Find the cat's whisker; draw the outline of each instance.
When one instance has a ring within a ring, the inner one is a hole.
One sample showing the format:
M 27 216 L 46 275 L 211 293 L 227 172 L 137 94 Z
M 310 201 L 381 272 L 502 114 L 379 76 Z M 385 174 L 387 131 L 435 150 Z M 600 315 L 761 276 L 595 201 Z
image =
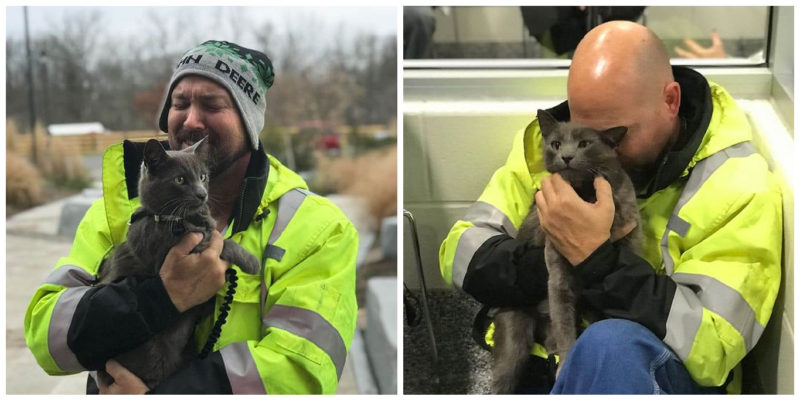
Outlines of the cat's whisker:
M 180 204 L 181 200 L 181 199 L 177 198 L 179 199 L 171 199 L 158 209 L 157 212 L 161 212 L 167 210 L 168 207 L 171 207 L 172 212 L 170 212 L 171 215 Z

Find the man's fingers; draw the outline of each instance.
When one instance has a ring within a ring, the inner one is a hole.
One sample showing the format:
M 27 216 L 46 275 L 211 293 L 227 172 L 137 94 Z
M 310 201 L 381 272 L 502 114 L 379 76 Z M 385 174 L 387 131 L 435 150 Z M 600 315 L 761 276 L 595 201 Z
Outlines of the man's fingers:
M 606 179 L 601 176 L 596 176 L 594 181 L 594 185 L 596 192 L 597 204 L 603 204 L 608 202 L 613 203 L 612 189 L 610 183 Z
M 696 42 L 694 40 L 688 39 L 684 39 L 684 43 L 688 48 L 691 51 L 697 54 L 697 55 L 701 55 L 708 50 L 706 49 L 701 46 Z
M 557 173 L 552 175 L 552 184 L 554 193 L 559 197 L 565 196 L 564 198 L 572 197 L 574 198 L 578 198 L 578 196 L 571 184 L 564 179 L 560 174 Z
M 140 379 L 124 366 L 112 359 L 105 364 L 106 372 L 115 380 L 110 386 L 100 387 L 101 394 L 143 394 L 148 390 L 146 385 Z
M 564 189 L 564 185 L 569 185 L 559 173 L 555 173 L 551 175 L 550 179 L 552 187 L 555 192 L 560 192 Z
M 537 208 L 537 210 L 545 210 L 547 207 L 547 203 L 541 190 L 538 190 L 534 196 L 534 200 Z
M 693 59 L 698 57 L 692 53 L 686 51 L 681 48 L 676 46 L 674 49 L 676 53 L 679 57 Z
M 123 366 L 118 362 L 112 359 L 106 362 L 105 368 L 107 373 L 112 377 L 113 377 L 115 382 L 123 382 L 127 380 L 132 373 Z
M 211 237 L 208 248 L 204 252 L 204 253 L 209 251 L 213 254 L 219 255 L 222 251 L 224 243 L 223 239 L 220 233 L 216 230 L 212 230 Z
M 722 47 L 722 42 L 718 32 L 717 32 L 715 28 L 711 33 L 712 45 L 713 43 L 712 47 Z
M 112 359 L 108 360 L 105 366 L 106 372 L 113 377 L 116 378 L 119 374 L 122 368 L 124 368 L 123 366 L 116 361 Z
M 552 185 L 552 175 L 547 177 L 546 177 L 541 180 L 541 187 L 540 191 L 542 200 L 545 204 L 549 203 L 553 201 L 555 196 L 554 191 Z
M 196 232 L 190 232 L 182 237 L 181 241 L 174 246 L 175 251 L 182 255 L 186 255 L 190 254 L 193 249 L 202 241 L 203 237 L 202 233 Z

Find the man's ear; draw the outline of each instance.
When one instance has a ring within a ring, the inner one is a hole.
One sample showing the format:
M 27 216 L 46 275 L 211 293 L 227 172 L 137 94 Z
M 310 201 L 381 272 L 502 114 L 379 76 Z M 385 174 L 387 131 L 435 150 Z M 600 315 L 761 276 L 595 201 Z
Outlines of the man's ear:
M 145 145 L 144 149 L 143 160 L 146 167 L 150 172 L 153 172 L 169 157 L 159 141 L 155 139 L 150 139 Z
M 681 101 L 681 88 L 679 82 L 670 82 L 665 86 L 664 91 L 664 103 L 669 113 L 673 118 L 677 118 L 680 109 Z
M 599 135 L 602 141 L 611 147 L 614 148 L 618 147 L 621 143 L 624 137 L 627 132 L 627 127 L 623 126 L 618 126 L 599 132 Z
M 539 122 L 540 129 L 543 137 L 548 135 L 556 130 L 558 122 L 550 113 L 544 110 L 537 110 L 537 118 Z

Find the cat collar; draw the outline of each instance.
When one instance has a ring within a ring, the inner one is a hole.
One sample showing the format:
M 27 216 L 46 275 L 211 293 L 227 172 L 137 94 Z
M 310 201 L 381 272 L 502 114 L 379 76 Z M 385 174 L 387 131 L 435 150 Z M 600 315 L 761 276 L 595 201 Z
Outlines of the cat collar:
M 152 216 L 156 223 L 165 222 L 177 222 L 177 224 L 171 224 L 170 229 L 173 235 L 181 235 L 186 232 L 186 228 L 183 223 L 184 219 L 185 218 L 173 215 L 164 215 L 152 214 L 146 211 L 141 210 L 133 213 L 129 222 L 128 223 L 129 226 L 135 222 L 143 217 L 148 217 Z

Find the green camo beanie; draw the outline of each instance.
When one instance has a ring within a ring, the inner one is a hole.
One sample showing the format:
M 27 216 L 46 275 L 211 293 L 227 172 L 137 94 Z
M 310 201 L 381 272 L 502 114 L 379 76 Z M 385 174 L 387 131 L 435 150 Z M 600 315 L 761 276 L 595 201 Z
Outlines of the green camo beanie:
M 159 121 L 159 128 L 166 133 L 168 128 L 167 122 L 172 89 L 184 75 L 199 75 L 213 80 L 227 89 L 239 110 L 245 125 L 253 149 L 258 149 L 258 136 L 264 125 L 266 106 L 265 96 L 267 91 L 273 84 L 274 74 L 272 63 L 264 53 L 224 41 L 210 40 L 184 53 L 177 65 L 167 88 Z

